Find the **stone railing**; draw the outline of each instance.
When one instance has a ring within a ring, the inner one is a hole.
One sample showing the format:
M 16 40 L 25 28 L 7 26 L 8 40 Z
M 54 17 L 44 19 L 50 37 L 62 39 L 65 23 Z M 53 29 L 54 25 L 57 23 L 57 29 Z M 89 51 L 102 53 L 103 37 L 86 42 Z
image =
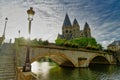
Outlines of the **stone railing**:
M 20 67 L 18 67 L 17 70 L 17 80 L 38 80 L 37 75 L 33 74 L 35 73 L 29 72 L 22 72 L 22 68 Z M 40 80 L 40 79 L 39 78 L 39 80 Z

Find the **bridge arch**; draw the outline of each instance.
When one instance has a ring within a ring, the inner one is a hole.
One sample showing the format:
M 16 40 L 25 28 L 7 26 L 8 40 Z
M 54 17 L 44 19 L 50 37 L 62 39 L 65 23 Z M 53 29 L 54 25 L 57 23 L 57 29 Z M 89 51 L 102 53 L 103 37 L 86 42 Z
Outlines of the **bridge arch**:
M 92 56 L 94 57 L 90 58 L 89 62 L 89 66 L 91 64 L 110 64 L 109 60 L 104 56 L 100 55 L 96 55 L 98 56 Z
M 43 53 L 41 54 L 40 54 L 36 56 L 31 59 L 31 63 L 40 59 L 47 56 L 56 63 L 61 66 L 75 67 L 75 65 L 74 61 L 70 58 L 63 54 L 59 53 L 55 54 L 57 53 Z

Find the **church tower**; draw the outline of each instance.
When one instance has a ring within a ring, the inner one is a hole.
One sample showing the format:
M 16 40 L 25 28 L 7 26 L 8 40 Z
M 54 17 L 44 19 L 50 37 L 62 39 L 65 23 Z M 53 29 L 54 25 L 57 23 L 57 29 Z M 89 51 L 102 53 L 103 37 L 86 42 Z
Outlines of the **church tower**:
M 72 39 L 72 26 L 68 15 L 67 12 L 63 23 L 62 30 L 63 37 L 68 40 L 71 39 Z
M 91 31 L 89 26 L 87 22 L 86 21 L 84 28 L 84 36 L 90 38 L 91 38 Z
M 93 37 L 91 35 L 91 30 L 87 22 L 85 23 L 84 28 L 83 30 L 80 30 L 80 26 L 76 18 L 74 20 L 72 25 L 71 23 L 68 15 L 67 12 L 62 26 L 62 34 L 58 34 L 58 38 L 69 40 L 72 39 L 84 37 L 89 38 Z
M 80 35 L 79 36 L 80 31 L 80 27 L 77 20 L 75 18 L 73 22 L 73 26 L 72 30 L 73 36 L 74 38 L 78 38 Z

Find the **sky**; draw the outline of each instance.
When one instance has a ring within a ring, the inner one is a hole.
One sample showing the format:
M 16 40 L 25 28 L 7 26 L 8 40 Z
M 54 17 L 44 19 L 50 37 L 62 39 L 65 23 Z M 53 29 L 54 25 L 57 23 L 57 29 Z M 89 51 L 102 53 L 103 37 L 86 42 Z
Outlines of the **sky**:
M 26 11 L 30 8 L 28 7 L 33 7 L 34 12 L 35 10 L 35 15 L 34 15 L 31 27 L 32 27 L 31 32 L 31 37 L 32 39 L 37 38 L 37 39 L 41 38 L 43 40 L 49 40 L 49 42 L 54 42 L 54 41 L 57 37 L 58 33 L 62 34 L 62 26 L 66 13 L 68 13 L 68 14 L 72 24 L 75 17 L 76 18 L 80 26 L 81 31 L 82 30 L 86 21 L 87 21 L 90 26 L 92 34 L 93 37 L 96 38 L 97 42 L 103 45 L 103 47 L 105 47 L 113 41 L 118 40 L 120 40 L 120 0 L 0 0 L 0 36 L 2 36 L 5 24 L 5 18 L 8 17 L 8 19 L 5 37 L 6 37 L 6 40 L 4 41 L 9 41 L 11 38 L 13 42 L 15 37 L 16 38 L 19 37 L 19 35 L 18 31 L 20 30 L 20 36 L 27 38 L 28 36 L 28 19 L 27 21 L 28 16 Z

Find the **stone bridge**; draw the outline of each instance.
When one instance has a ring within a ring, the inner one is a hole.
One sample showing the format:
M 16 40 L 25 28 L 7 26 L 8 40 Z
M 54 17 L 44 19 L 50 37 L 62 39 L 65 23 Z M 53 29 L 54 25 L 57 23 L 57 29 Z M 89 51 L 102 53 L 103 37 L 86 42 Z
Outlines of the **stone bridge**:
M 114 58 L 112 54 L 110 54 L 100 51 L 95 51 L 83 49 L 77 49 L 67 48 L 55 46 L 45 45 L 43 46 L 36 46 L 30 47 L 30 57 L 31 63 L 40 59 L 47 56 L 59 65 L 61 66 L 76 67 L 90 67 L 88 66 L 92 63 L 97 64 L 116 64 L 116 60 Z M 18 66 L 23 66 L 25 61 L 25 58 L 27 50 L 26 46 L 20 45 L 22 46 L 18 46 L 16 50 L 17 55 L 15 56 L 17 56 L 17 60 Z

